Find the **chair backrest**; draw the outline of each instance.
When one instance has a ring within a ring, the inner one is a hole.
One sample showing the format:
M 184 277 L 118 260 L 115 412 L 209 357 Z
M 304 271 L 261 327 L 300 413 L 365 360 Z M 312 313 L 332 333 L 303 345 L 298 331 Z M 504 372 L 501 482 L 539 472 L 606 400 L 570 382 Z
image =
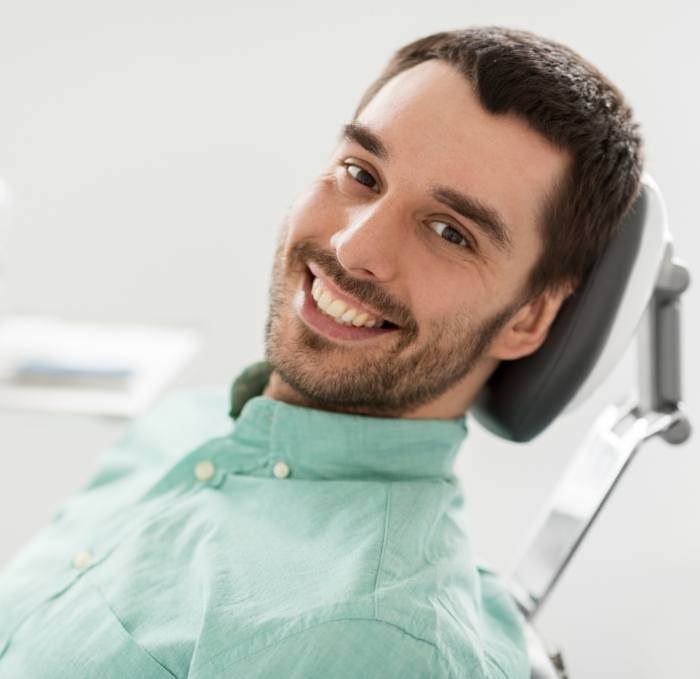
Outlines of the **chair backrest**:
M 652 295 L 666 245 L 670 242 L 665 207 L 659 189 L 649 176 L 642 178 L 642 189 L 615 236 L 579 287 L 563 304 L 542 346 L 532 355 L 513 361 L 502 361 L 482 390 L 469 411 L 484 426 L 498 436 L 516 442 L 528 442 L 543 431 L 565 410 L 571 410 L 587 399 L 611 371 L 631 341 Z

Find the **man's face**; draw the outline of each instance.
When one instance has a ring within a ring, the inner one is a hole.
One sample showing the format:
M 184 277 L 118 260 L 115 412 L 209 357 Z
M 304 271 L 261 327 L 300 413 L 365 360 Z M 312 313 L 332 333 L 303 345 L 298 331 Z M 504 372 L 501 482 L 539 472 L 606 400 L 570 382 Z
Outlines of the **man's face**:
M 483 109 L 468 84 L 452 65 L 433 59 L 401 73 L 384 86 L 342 136 L 328 166 L 297 199 L 285 219 L 275 257 L 266 338 L 267 359 L 284 380 L 302 396 L 320 407 L 381 416 L 399 416 L 435 399 L 470 373 L 481 361 L 498 358 L 492 350 L 493 342 L 521 306 L 524 283 L 542 248 L 538 230 L 544 202 L 566 167 L 566 155 L 513 116 L 494 116 Z

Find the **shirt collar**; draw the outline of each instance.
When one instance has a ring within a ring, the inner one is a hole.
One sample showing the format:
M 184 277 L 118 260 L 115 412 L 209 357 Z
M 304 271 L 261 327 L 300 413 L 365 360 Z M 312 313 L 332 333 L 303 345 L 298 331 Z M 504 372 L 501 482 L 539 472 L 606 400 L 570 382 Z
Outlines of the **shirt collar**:
M 296 406 L 261 395 L 271 374 L 271 368 L 265 361 L 250 366 L 241 373 L 232 385 L 230 415 L 236 420 L 232 437 L 252 455 L 264 453 L 267 458 L 286 463 L 294 478 L 332 478 L 437 479 L 454 478 L 453 469 L 454 460 L 467 433 L 466 417 L 445 420 L 437 419 L 413 419 L 369 417 Z

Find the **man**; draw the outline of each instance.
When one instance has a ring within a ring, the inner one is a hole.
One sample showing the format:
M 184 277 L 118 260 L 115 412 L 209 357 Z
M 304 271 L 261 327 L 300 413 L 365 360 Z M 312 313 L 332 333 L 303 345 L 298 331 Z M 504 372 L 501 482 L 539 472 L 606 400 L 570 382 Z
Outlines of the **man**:
M 266 339 L 266 361 L 250 367 L 235 382 L 229 405 L 210 393 L 170 400 L 135 424 L 127 437 L 103 457 L 97 477 L 64 505 L 52 524 L 17 557 L 0 578 L 0 677 L 279 677 L 304 679 L 354 677 L 490 677 L 524 679 L 530 675 L 525 645 L 514 605 L 496 575 L 476 565 L 463 514 L 464 499 L 451 467 L 466 433 L 465 413 L 500 361 L 528 356 L 541 346 L 562 303 L 574 291 L 619 224 L 639 189 L 641 154 L 638 130 L 620 94 L 602 75 L 567 48 L 527 33 L 493 27 L 431 35 L 401 48 L 362 99 L 353 119 L 344 127 L 329 164 L 287 213 L 275 256 Z M 229 407 L 235 427 L 222 416 Z

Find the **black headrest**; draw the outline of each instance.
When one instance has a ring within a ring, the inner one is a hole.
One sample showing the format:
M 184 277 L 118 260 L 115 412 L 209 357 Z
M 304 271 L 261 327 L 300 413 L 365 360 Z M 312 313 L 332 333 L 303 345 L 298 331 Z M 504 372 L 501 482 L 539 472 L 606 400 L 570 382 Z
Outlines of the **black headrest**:
M 528 442 L 547 428 L 566 406 L 593 369 L 605 346 L 638 255 L 647 217 L 649 197 L 643 189 L 631 208 L 618 231 L 576 291 L 563 303 L 544 343 L 534 354 L 512 361 L 502 361 L 483 388 L 469 411 L 485 427 L 500 437 L 517 442 Z

